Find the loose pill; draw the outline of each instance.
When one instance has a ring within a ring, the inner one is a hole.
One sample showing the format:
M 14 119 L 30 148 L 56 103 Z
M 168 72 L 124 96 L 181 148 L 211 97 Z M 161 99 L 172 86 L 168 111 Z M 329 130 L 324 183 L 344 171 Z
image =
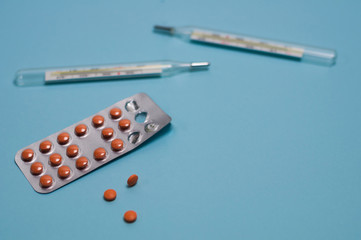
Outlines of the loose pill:
M 104 199 L 107 201 L 111 201 L 115 200 L 117 195 L 115 190 L 111 189 L 109 189 L 105 191 L 104 194 Z
M 68 157 L 72 158 L 77 156 L 79 152 L 79 149 L 77 145 L 71 145 L 67 147 L 66 153 Z
M 59 166 L 62 162 L 62 156 L 59 154 L 55 153 L 51 155 L 50 154 L 49 160 L 51 165 L 54 166 Z
M 84 124 L 80 124 L 76 126 L 75 129 L 75 134 L 80 137 L 80 136 L 84 136 L 86 134 L 87 130 L 87 126 Z
M 68 178 L 70 175 L 71 171 L 69 167 L 67 166 L 61 166 L 58 170 L 58 176 L 63 179 Z
M 112 128 L 106 128 L 102 130 L 102 136 L 104 139 L 108 139 L 112 138 L 114 131 Z
M 126 130 L 130 128 L 130 124 L 131 124 L 130 120 L 126 119 L 123 119 L 119 121 L 119 126 L 121 130 Z
M 101 115 L 97 115 L 92 118 L 92 122 L 94 126 L 95 127 L 97 128 L 102 126 L 104 123 L 104 117 L 101 116 Z
M 130 176 L 127 181 L 128 186 L 130 187 L 134 186 L 137 182 L 138 180 L 138 176 L 134 174 Z
M 26 162 L 27 162 L 31 161 L 34 157 L 34 151 L 31 149 L 27 149 L 23 150 L 23 151 L 21 155 L 21 159 Z
M 97 148 L 94 152 L 94 159 L 99 160 L 104 160 L 106 157 L 106 150 L 103 148 Z
M 85 169 L 88 165 L 88 159 L 85 157 L 81 157 L 77 159 L 76 162 L 76 168 L 80 170 Z
M 120 139 L 114 139 L 111 143 L 111 147 L 113 150 L 114 151 L 119 151 L 123 149 L 123 145 L 124 145 L 122 140 Z
M 46 141 L 41 142 L 39 146 L 39 148 L 40 152 L 44 153 L 48 153 L 51 150 L 52 144 L 50 141 L 46 140 Z
M 131 223 L 135 221 L 136 221 L 137 217 L 137 213 L 135 211 L 131 210 L 130 210 L 126 212 L 125 212 L 124 216 L 124 220 L 129 223 Z
M 50 187 L 52 185 L 53 181 L 52 177 L 49 175 L 44 175 L 40 177 L 40 183 L 41 187 L 46 188 Z
M 42 163 L 38 162 L 36 162 L 32 164 L 30 168 L 30 172 L 34 175 L 38 175 L 42 173 L 43 171 L 43 167 Z
M 70 135 L 68 133 L 64 132 L 62 133 L 60 133 L 57 138 L 57 140 L 60 145 L 64 145 L 68 143 L 70 139 Z
M 112 119 L 117 119 L 121 117 L 122 113 L 122 111 L 118 108 L 112 108 L 109 113 Z

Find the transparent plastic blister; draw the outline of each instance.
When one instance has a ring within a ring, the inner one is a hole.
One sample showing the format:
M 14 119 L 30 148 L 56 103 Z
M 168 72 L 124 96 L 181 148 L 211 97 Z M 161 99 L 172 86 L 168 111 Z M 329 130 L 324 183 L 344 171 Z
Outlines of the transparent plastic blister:
M 36 191 L 40 193 L 49 193 L 67 184 L 109 162 L 112 161 L 136 148 L 171 122 L 171 118 L 154 103 L 149 96 L 143 93 L 140 93 L 120 101 L 101 111 L 89 117 L 28 146 L 19 150 L 15 156 L 15 161 L 18 166 L 34 189 Z M 53 154 L 59 154 L 62 158 L 61 164 L 57 166 L 52 165 L 49 159 Z M 41 177 L 49 175 L 52 179 L 51 186 L 45 187 L 40 184 Z M 41 163 L 43 167 L 41 173 L 35 174 L 30 171 L 31 166 L 35 163 Z M 63 166 L 68 166 L 70 170 L 70 175 L 65 178 L 59 176 L 59 169 Z M 45 141 L 50 141 L 52 145 L 48 152 L 41 152 L 39 145 Z M 61 145 L 58 140 L 58 136 L 63 133 L 68 133 L 70 137 L 67 143 Z M 81 169 L 77 169 L 77 159 L 85 157 L 88 161 L 88 165 Z M 99 148 L 104 149 L 106 153 L 104 159 L 95 159 L 95 150 Z M 88 127 L 83 136 L 79 136 L 75 131 L 76 127 L 83 124 Z M 29 160 L 23 160 L 22 155 L 23 151 L 29 149 L 33 151 L 33 157 Z M 74 145 L 78 146 L 78 151 L 75 157 L 69 157 L 69 147 Z M 110 115 L 110 111 L 115 108 L 121 109 L 121 113 L 119 118 L 114 118 Z M 98 126 L 93 123 L 93 116 L 103 116 L 103 124 Z M 122 140 L 122 148 L 117 149 L 113 148 L 113 142 Z M 113 129 L 112 135 L 105 138 L 103 129 Z M 120 121 L 130 124 L 121 127 Z

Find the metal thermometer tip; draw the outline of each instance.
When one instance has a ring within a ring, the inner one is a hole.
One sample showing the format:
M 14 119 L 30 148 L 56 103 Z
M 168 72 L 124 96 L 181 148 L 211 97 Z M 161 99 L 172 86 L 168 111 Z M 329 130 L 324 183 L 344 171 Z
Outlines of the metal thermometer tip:
M 191 70 L 199 70 L 208 69 L 209 65 L 210 67 L 210 62 L 192 62 L 190 65 Z
M 174 28 L 172 27 L 157 25 L 155 25 L 153 29 L 154 29 L 154 31 L 161 33 L 168 34 L 172 34 L 170 35 L 174 34 Z

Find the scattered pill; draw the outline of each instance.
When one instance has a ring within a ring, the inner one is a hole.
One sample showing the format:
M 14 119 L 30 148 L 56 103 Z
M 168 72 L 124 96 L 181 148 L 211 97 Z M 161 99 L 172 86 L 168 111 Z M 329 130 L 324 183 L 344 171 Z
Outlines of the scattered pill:
M 34 175 L 38 175 L 42 173 L 43 171 L 43 167 L 42 163 L 38 162 L 34 162 L 31 166 L 30 168 L 30 172 Z
M 129 119 L 123 119 L 119 121 L 119 126 L 121 130 L 126 130 L 130 128 L 130 125 L 131 123 Z
M 103 148 L 97 148 L 94 152 L 94 159 L 99 160 L 104 160 L 106 157 L 106 150 Z
M 130 187 L 134 186 L 137 182 L 138 180 L 138 176 L 134 174 L 130 176 L 127 181 L 128 186 Z
M 27 149 L 23 150 L 23 151 L 21 155 L 21 159 L 26 162 L 28 162 L 32 160 L 34 156 L 34 151 L 31 149 Z
M 118 108 L 112 108 L 109 113 L 110 113 L 111 118 L 113 119 L 117 119 L 121 117 L 122 113 L 122 111 Z
M 41 187 L 46 188 L 50 187 L 52 185 L 53 181 L 52 177 L 49 175 L 44 175 L 40 177 L 40 183 Z
M 64 132 L 62 133 L 60 133 L 57 138 L 57 140 L 60 145 L 64 145 L 68 143 L 70 139 L 70 135 L 68 133 Z
M 80 170 L 85 169 L 88 165 L 88 159 L 85 157 L 81 157 L 77 159 L 76 162 L 76 168 Z
M 75 129 L 75 134 L 80 137 L 80 136 L 84 136 L 86 134 L 87 130 L 87 126 L 84 124 L 80 124 L 76 126 Z
M 135 211 L 131 210 L 130 210 L 126 212 L 125 212 L 124 216 L 124 220 L 129 223 L 131 223 L 135 221 L 136 221 L 137 217 L 137 213 Z
M 50 154 L 49 160 L 51 165 L 54 166 L 59 166 L 62 162 L 62 158 L 60 154 L 55 153 L 51 155 Z
M 114 151 L 119 151 L 123 149 L 123 145 L 124 145 L 122 140 L 120 139 L 114 139 L 111 143 L 111 147 L 113 150 Z
M 59 166 L 58 172 L 58 176 L 63 179 L 68 178 L 70 176 L 70 172 L 71 172 L 69 167 L 67 166 L 61 166 L 60 168 Z
M 97 115 L 92 118 L 92 122 L 94 126 L 95 127 L 97 128 L 102 126 L 104 123 L 104 117 L 101 116 L 101 115 Z
M 68 157 L 73 158 L 77 156 L 79 152 L 79 149 L 77 145 L 71 145 L 67 147 L 66 153 Z
M 111 139 L 113 135 L 114 131 L 112 128 L 106 128 L 102 130 L 102 137 L 105 139 Z
M 41 142 L 39 146 L 39 148 L 40 152 L 44 153 L 48 153 L 51 150 L 52 144 L 50 141 L 46 140 L 46 141 Z
M 117 195 L 115 190 L 111 189 L 109 189 L 105 191 L 104 194 L 104 199 L 107 201 L 111 201 L 115 200 Z

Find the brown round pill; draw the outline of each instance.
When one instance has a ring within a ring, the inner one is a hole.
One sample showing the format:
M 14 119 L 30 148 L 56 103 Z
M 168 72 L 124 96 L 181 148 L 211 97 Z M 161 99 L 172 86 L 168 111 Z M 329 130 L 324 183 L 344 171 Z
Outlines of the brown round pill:
M 30 168 L 30 172 L 34 175 L 38 175 L 42 173 L 43 171 L 43 167 L 42 163 L 38 162 L 34 162 L 31 166 Z
M 102 126 L 104 123 L 104 117 L 101 116 L 101 115 L 97 115 L 92 118 L 92 122 L 94 126 L 95 127 L 97 128 Z
M 66 153 L 68 157 L 72 158 L 77 156 L 79 152 L 79 149 L 77 145 L 71 145 L 67 147 Z
M 53 182 L 53 180 L 51 176 L 49 175 L 44 175 L 40 177 L 40 184 L 43 188 L 47 188 L 51 186 Z
M 106 157 L 106 150 L 103 148 L 97 148 L 94 152 L 94 159 L 99 160 L 104 160 Z
M 46 140 L 46 141 L 41 142 L 39 146 L 39 148 L 40 152 L 44 153 L 48 153 L 51 150 L 52 144 L 50 141 Z
M 109 189 L 105 191 L 104 194 L 104 199 L 107 201 L 111 201 L 115 200 L 117 195 L 115 190 L 111 189 Z
M 51 155 L 50 154 L 49 160 L 51 165 L 54 166 L 59 166 L 62 162 L 62 158 L 60 154 L 55 153 Z
M 32 160 L 34 156 L 34 151 L 31 149 L 27 149 L 23 150 L 23 151 L 21 155 L 22 160 L 26 162 L 28 162 Z
M 68 143 L 70 139 L 70 135 L 68 133 L 64 132 L 62 133 L 60 133 L 57 138 L 57 140 L 60 145 L 64 145 Z
M 129 223 L 131 223 L 135 221 L 136 221 L 137 217 L 137 215 L 135 211 L 131 210 L 130 210 L 126 212 L 125 212 L 124 216 L 124 220 Z
M 120 139 L 114 139 L 111 143 L 111 147 L 113 150 L 114 151 L 119 151 L 123 149 L 123 141 Z
M 70 172 L 71 172 L 69 167 L 67 166 L 61 166 L 58 170 L 58 176 L 63 179 L 64 179 L 70 176 Z
M 108 139 L 112 138 L 114 131 L 112 128 L 106 128 L 102 130 L 102 136 L 104 139 Z
M 131 124 L 130 120 L 126 119 L 123 119 L 119 121 L 119 126 L 121 130 L 126 130 L 130 128 L 130 124 Z
M 138 176 L 134 174 L 130 176 L 127 181 L 128 186 L 130 187 L 134 186 L 137 182 L 138 180 Z
M 87 126 L 84 124 L 80 124 L 76 126 L 75 129 L 75 134 L 80 137 L 80 136 L 84 136 L 86 134 L 87 130 Z
M 80 170 L 85 169 L 88 165 L 88 159 L 85 157 L 81 157 L 77 159 L 76 162 L 76 168 Z
M 121 117 L 122 113 L 122 111 L 118 108 L 114 108 L 109 111 L 111 112 L 109 112 L 112 119 L 117 119 Z

